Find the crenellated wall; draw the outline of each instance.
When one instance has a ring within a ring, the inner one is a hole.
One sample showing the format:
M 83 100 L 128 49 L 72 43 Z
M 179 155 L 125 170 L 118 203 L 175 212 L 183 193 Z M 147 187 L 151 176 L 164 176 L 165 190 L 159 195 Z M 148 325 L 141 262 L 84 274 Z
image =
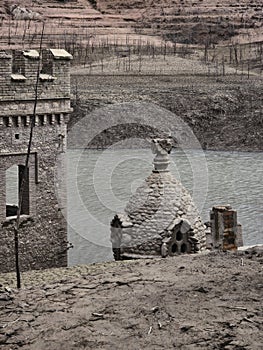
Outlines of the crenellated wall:
M 14 244 L 13 239 L 16 216 L 14 203 L 7 203 L 8 193 L 8 169 L 13 166 L 21 169 L 25 162 L 34 108 L 37 74 L 39 69 L 38 95 L 27 181 L 24 197 L 27 201 L 24 211 L 21 216 L 21 227 L 19 232 L 20 250 L 20 261 L 22 270 L 65 266 L 67 262 L 67 236 L 66 213 L 67 200 L 66 191 L 66 146 L 67 122 L 71 111 L 70 104 L 70 61 L 73 57 L 64 50 L 45 50 L 40 54 L 34 50 L 29 51 L 7 52 L 0 52 L 0 241 L 0 272 L 13 271 L 15 267 L 14 256 Z M 14 181 L 19 189 L 21 179 L 18 174 Z M 8 211 L 11 206 L 12 212 Z
M 32 102 L 35 98 L 35 91 L 38 67 L 40 68 L 39 82 L 38 87 L 38 98 L 37 113 L 46 113 L 50 110 L 55 113 L 70 111 L 70 61 L 72 56 L 65 51 L 56 49 L 52 50 L 47 50 L 43 51 L 41 60 L 38 52 L 34 50 L 17 52 L 0 52 L 0 101 L 1 105 L 0 116 L 13 115 L 17 115 L 17 108 L 19 108 L 19 113 L 22 115 L 32 114 Z M 50 109 L 50 103 L 52 104 Z

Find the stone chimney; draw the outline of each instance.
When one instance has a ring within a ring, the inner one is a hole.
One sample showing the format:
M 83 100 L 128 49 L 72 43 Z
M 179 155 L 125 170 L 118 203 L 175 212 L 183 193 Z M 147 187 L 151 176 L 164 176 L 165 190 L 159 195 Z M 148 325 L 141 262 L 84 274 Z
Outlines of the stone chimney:
M 211 228 L 211 232 L 213 248 L 217 249 L 228 250 L 237 250 L 237 247 L 243 245 L 242 238 L 242 234 L 241 225 L 238 225 L 237 220 L 237 212 L 229 205 L 223 205 L 219 206 L 214 206 L 210 212 Z

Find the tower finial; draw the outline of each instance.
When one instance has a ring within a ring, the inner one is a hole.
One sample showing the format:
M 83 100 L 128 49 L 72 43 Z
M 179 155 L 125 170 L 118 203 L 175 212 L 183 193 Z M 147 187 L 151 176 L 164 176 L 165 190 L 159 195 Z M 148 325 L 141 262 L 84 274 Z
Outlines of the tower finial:
M 152 143 L 151 146 L 153 154 L 157 154 L 156 155 L 153 162 L 154 166 L 154 172 L 165 172 L 170 171 L 167 169 L 169 164 L 170 163 L 168 154 L 170 154 L 172 147 L 172 143 L 170 138 L 165 138 L 163 139 L 159 138 L 155 138 L 157 139 L 152 139 Z

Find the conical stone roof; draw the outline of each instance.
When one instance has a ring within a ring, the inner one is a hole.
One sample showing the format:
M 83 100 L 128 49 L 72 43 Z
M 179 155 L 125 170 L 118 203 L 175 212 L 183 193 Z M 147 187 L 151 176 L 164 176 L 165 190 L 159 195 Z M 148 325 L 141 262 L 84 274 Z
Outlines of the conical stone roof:
M 205 227 L 202 222 L 197 209 L 189 193 L 180 182 L 167 169 L 169 162 L 168 154 L 169 149 L 157 153 L 154 162 L 154 169 L 141 186 L 136 191 L 128 203 L 123 214 L 116 215 L 112 222 L 111 235 L 114 248 L 120 249 L 119 254 L 129 254 L 152 255 L 161 255 L 162 245 L 168 243 L 176 243 L 176 248 L 168 249 L 170 253 L 180 253 L 177 247 L 186 244 L 184 252 L 191 252 L 186 247 L 190 248 L 190 240 L 194 245 L 195 251 L 200 250 L 205 248 L 206 242 Z M 187 234 L 187 238 L 182 236 Z

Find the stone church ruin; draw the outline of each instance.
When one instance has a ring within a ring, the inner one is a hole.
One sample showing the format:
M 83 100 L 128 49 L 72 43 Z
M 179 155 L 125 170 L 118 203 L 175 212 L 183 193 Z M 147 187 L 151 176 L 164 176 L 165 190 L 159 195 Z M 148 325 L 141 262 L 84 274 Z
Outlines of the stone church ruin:
M 66 50 L 50 49 L 40 53 L 36 50 L 18 51 L 0 51 L 0 237 L 1 241 L 0 252 L 0 272 L 12 271 L 15 267 L 13 235 L 18 203 L 17 199 L 12 199 L 10 195 L 13 186 L 13 192 L 18 192 L 21 185 L 21 174 L 23 173 L 34 107 L 36 78 L 40 61 L 40 71 L 38 87 L 38 95 L 32 146 L 24 189 L 21 213 L 21 224 L 19 232 L 20 246 L 20 262 L 22 270 L 55 267 L 67 265 L 67 231 L 65 214 L 66 210 L 66 131 L 68 119 L 71 112 L 70 101 L 70 61 L 72 57 Z M 59 191 L 61 195 L 59 201 L 55 193 Z

